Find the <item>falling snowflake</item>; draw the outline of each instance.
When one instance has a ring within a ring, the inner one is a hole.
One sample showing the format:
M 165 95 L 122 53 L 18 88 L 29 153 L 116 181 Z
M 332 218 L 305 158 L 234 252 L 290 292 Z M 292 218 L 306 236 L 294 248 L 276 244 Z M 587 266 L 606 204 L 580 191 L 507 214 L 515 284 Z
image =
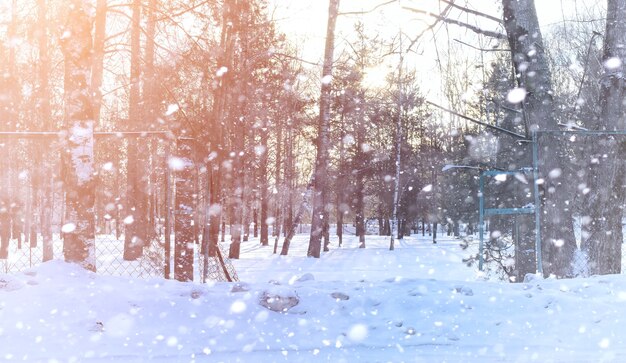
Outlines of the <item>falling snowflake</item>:
M 526 90 L 523 88 L 515 88 L 511 90 L 510 90 L 507 95 L 507 101 L 513 104 L 521 103 L 525 99 L 526 95 Z

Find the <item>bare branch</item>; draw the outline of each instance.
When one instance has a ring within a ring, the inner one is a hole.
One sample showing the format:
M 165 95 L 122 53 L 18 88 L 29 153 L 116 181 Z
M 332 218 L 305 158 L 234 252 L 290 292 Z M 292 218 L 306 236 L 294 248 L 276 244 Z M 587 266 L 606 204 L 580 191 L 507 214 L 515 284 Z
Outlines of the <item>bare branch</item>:
M 384 3 L 379 4 L 372 8 L 372 9 L 365 11 L 364 11 L 342 12 L 337 15 L 360 15 L 369 13 L 373 12 L 382 7 L 396 2 L 399 0 L 391 0 Z
M 475 32 L 475 33 L 499 39 L 506 39 L 506 35 L 501 33 L 488 30 L 482 29 L 478 27 L 458 20 L 452 19 L 426 11 L 409 7 L 403 6 L 403 9 L 419 14 L 427 15 L 446 23 L 464 27 Z
M 478 16 L 484 17 L 485 18 L 496 22 L 500 24 L 503 24 L 503 20 L 499 18 L 490 15 L 465 7 L 456 4 L 452 1 L 445 0 L 441 0 L 442 2 L 447 4 L 451 6 L 464 12 Z
M 435 26 L 441 22 L 440 18 L 436 20 L 421 32 L 413 39 L 412 38 L 411 42 L 406 50 L 410 50 L 425 33 L 433 30 Z M 442 18 L 446 18 L 446 16 L 449 11 L 452 7 L 453 6 L 449 5 L 445 7 L 445 9 L 440 13 L 439 17 Z
M 459 43 L 479 51 L 490 52 L 503 51 L 510 52 L 510 49 L 504 48 L 483 48 L 474 46 L 458 39 L 452 39 L 455 41 Z
M 271 55 L 273 56 L 286 58 L 294 60 L 311 65 L 316 66 L 321 66 L 319 65 L 321 64 L 309 61 L 308 61 L 299 57 L 293 56 L 288 54 L 277 52 L 272 52 Z
M 519 139 L 525 140 L 529 139 L 525 135 L 519 134 L 515 132 L 505 129 L 501 127 L 485 123 L 457 112 L 427 100 L 425 102 L 435 107 L 452 114 L 456 116 L 472 122 L 491 129 L 504 133 Z

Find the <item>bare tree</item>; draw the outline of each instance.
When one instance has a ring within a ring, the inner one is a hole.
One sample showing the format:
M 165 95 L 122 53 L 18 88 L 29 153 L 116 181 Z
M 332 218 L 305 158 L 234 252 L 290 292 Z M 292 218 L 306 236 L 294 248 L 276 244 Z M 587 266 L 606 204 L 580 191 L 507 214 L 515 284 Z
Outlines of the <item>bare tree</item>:
M 525 91 L 526 96 L 523 101 L 524 117 L 528 121 L 527 130 L 555 130 L 558 126 L 554 116 L 554 107 L 551 74 L 543 43 L 536 11 L 533 0 L 503 0 L 504 23 L 515 69 L 520 87 Z M 559 178 L 563 160 L 548 152 L 542 152 L 539 166 L 542 173 L 541 177 L 544 181 L 542 188 L 544 192 L 541 198 L 541 228 L 543 263 L 543 271 L 545 275 L 553 274 L 560 277 L 571 276 L 571 265 L 576 247 L 573 224 L 570 190 L 566 183 Z
M 131 138 L 128 143 L 127 158 L 127 213 L 133 217 L 133 222 L 126 225 L 125 231 L 124 254 L 124 260 L 135 260 L 141 256 L 144 245 L 147 241 L 145 233 L 146 226 L 145 219 L 145 191 L 141 181 L 144 176 L 140 169 L 143 159 L 139 144 L 145 144 L 137 138 Z M 141 52 L 140 43 L 141 27 L 140 23 L 141 15 L 141 0 L 133 0 L 132 5 L 131 34 L 130 86 L 128 111 L 130 128 L 134 131 L 141 131 L 142 123 L 140 74 L 141 76 Z
M 61 45 L 65 62 L 65 126 L 67 130 L 67 144 L 68 154 L 66 160 L 64 181 L 66 190 L 67 218 L 65 228 L 64 253 L 66 261 L 75 262 L 88 269 L 96 271 L 95 250 L 94 203 L 95 199 L 93 155 L 94 137 L 94 121 L 89 80 L 91 66 L 92 46 L 90 9 L 86 9 L 83 0 L 71 0 L 69 4 L 66 21 L 61 39 Z
M 39 48 L 39 66 L 38 111 L 40 125 L 44 131 L 50 130 L 52 125 L 51 118 L 51 110 L 50 99 L 51 99 L 49 78 L 50 74 L 50 59 L 48 41 L 48 21 L 47 0 L 38 0 L 37 4 L 39 31 L 37 40 Z M 52 193 L 53 189 L 52 185 L 53 181 L 48 175 L 52 175 L 52 167 L 50 158 L 43 155 L 44 165 L 40 174 L 39 182 L 40 201 L 41 205 L 40 222 L 43 241 L 43 260 L 46 261 L 53 259 L 53 253 L 51 221 L 51 213 L 44 213 L 43 211 L 52 211 Z
M 625 195 L 623 187 L 625 167 L 623 156 L 625 151 L 624 142 L 612 137 L 603 137 L 598 141 L 594 141 L 588 149 L 587 159 L 594 160 L 588 164 L 587 188 L 591 191 L 586 195 L 585 204 L 589 214 L 584 218 L 582 247 L 588 258 L 588 271 L 592 274 L 617 274 L 621 272 L 623 234 L 622 229 L 623 206 Z M 601 112 L 599 130 L 607 131 L 626 130 L 626 111 L 623 106 L 626 101 L 626 81 L 623 76 L 626 66 L 626 50 L 623 45 L 626 44 L 626 24 L 623 20 L 626 16 L 626 0 L 609 0 L 607 6 L 606 29 L 604 45 L 604 74 L 600 83 L 600 104 Z
M 176 175 L 175 184 L 176 188 L 175 201 L 176 210 L 175 227 L 175 241 L 174 260 L 175 264 L 174 273 L 175 279 L 179 281 L 193 281 L 194 239 L 193 217 L 195 210 L 194 196 L 195 190 L 194 173 L 193 140 L 186 138 L 179 138 L 177 141 L 177 157 L 180 158 L 182 166 Z
M 330 0 L 329 5 L 327 30 L 326 39 L 324 61 L 322 73 L 322 81 L 320 101 L 320 114 L 318 127 L 317 146 L 317 154 L 315 166 L 314 179 L 313 210 L 312 216 L 311 231 L 307 255 L 311 257 L 319 258 L 321 251 L 321 243 L 325 221 L 327 197 L 328 197 L 328 162 L 330 119 L 330 107 L 331 87 L 334 47 L 334 38 L 335 28 L 339 6 L 339 0 Z

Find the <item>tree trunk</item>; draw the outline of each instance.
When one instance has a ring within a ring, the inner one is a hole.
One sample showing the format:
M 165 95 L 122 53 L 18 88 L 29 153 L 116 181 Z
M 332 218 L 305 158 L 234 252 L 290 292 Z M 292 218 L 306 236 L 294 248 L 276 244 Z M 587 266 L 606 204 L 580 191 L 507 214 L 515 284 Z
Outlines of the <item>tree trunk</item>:
M 46 0 L 37 0 L 37 7 L 39 31 L 37 38 L 39 49 L 39 70 L 38 74 L 39 78 L 38 101 L 37 108 L 41 127 L 43 131 L 47 131 L 51 130 L 50 82 L 49 83 L 50 71 L 50 62 L 48 42 L 48 19 L 47 4 Z M 51 179 L 52 161 L 42 150 L 41 154 L 44 165 L 41 167 L 38 186 L 40 203 L 40 223 L 43 240 L 43 262 L 53 259 L 53 244 L 51 224 L 53 183 Z
M 398 218 L 400 179 L 401 166 L 402 136 L 402 113 L 403 91 L 402 84 L 403 56 L 400 52 L 400 58 L 398 73 L 398 80 L 397 115 L 395 133 L 395 158 L 394 162 L 395 166 L 395 171 L 394 186 L 393 199 L 391 227 L 389 250 L 394 250 L 394 243 L 396 231 L 399 223 Z M 402 35 L 400 32 L 400 51 L 402 53 Z
M 294 205 L 294 195 L 296 186 L 295 179 L 295 170 L 293 150 L 294 149 L 293 126 L 294 128 L 293 121 L 288 124 L 287 135 L 287 156 L 285 164 L 285 185 L 287 189 L 287 208 L 285 220 L 284 235 L 286 237 L 288 233 L 288 229 L 294 224 L 294 215 L 293 211 Z
M 233 75 L 228 71 L 219 78 L 218 87 L 214 91 L 212 113 L 210 117 L 211 131 L 209 138 L 210 145 L 207 168 L 210 172 L 210 192 L 209 220 L 209 233 L 207 257 L 217 256 L 218 243 L 219 239 L 220 223 L 222 223 L 222 242 L 224 238 L 225 226 L 222 220 L 223 213 L 222 182 L 224 171 L 222 167 L 227 147 L 224 127 L 226 123 L 226 108 Z M 234 45 L 232 23 L 232 4 L 228 3 L 223 7 L 220 44 L 219 48 L 221 51 L 216 69 L 223 67 L 228 70 L 232 70 L 232 58 L 234 50 Z M 206 274 L 209 260 L 205 257 L 205 272 Z
M 329 5 L 327 29 L 324 61 L 322 75 L 322 81 L 320 101 L 320 113 L 318 129 L 317 146 L 317 152 L 314 176 L 314 184 L 313 207 L 311 229 L 307 256 L 316 258 L 320 258 L 321 248 L 321 242 L 323 235 L 324 223 L 328 223 L 324 219 L 326 212 L 326 208 L 328 189 L 327 181 L 328 177 L 328 159 L 329 143 L 330 121 L 330 108 L 331 104 L 330 99 L 334 46 L 334 34 L 339 5 L 339 0 L 330 0 Z
M 176 211 L 174 225 L 175 236 L 174 255 L 174 278 L 179 281 L 193 281 L 194 239 L 193 221 L 194 211 L 194 196 L 195 192 L 192 140 L 184 139 L 177 140 L 177 157 L 181 160 L 183 165 L 177 172 L 175 180 L 175 205 Z
M 309 206 L 310 200 L 313 193 L 313 189 L 314 176 L 312 176 L 310 180 L 298 210 L 295 216 L 292 224 L 290 225 L 282 247 L 281 255 L 287 256 L 290 246 L 291 240 L 295 236 L 296 230 L 301 221 L 302 217 Z
M 267 130 L 260 130 L 261 134 L 261 141 L 262 153 L 260 157 L 259 183 L 260 195 L 260 242 L 264 247 L 269 245 L 268 217 L 268 192 L 267 169 L 268 160 L 267 149 L 268 136 L 267 135 Z
M 274 253 L 277 253 L 278 244 L 280 237 L 281 230 L 282 200 L 281 196 L 283 191 L 281 179 L 282 147 L 284 142 L 283 138 L 282 125 L 279 118 L 277 118 L 276 131 L 276 149 L 275 172 L 275 189 L 277 192 L 275 198 L 274 229 L 273 231 L 275 239 L 274 244 Z
M 151 129 L 157 125 L 159 112 L 158 85 L 156 78 L 154 61 L 155 57 L 155 48 L 157 0 L 149 0 L 144 12 L 147 14 L 145 52 L 144 61 L 144 82 L 143 99 L 144 109 L 143 122 Z M 157 172 L 160 161 L 158 157 L 158 141 L 153 137 L 150 144 L 149 160 L 145 160 L 144 169 L 150 175 L 150 179 L 145 182 L 149 183 L 146 197 L 151 201 L 145 205 L 150 210 L 146 225 L 148 238 L 152 239 L 156 237 L 156 232 L 159 226 L 158 219 L 158 212 L 159 208 L 158 201 Z
M 587 156 L 589 160 L 598 160 L 597 164 L 592 162 L 588 165 L 587 187 L 591 190 L 585 197 L 585 209 L 588 214 L 583 225 L 583 248 L 588 260 L 588 270 L 590 274 L 621 274 L 621 249 L 623 241 L 622 222 L 625 194 L 623 188 L 625 167 L 623 156 L 626 151 L 625 143 L 622 138 L 604 137 L 599 140 L 594 139 L 589 148 Z M 603 61 L 604 65 L 604 75 L 601 80 L 600 101 L 601 113 L 599 129 L 609 131 L 622 130 L 626 129 L 626 111 L 623 106 L 626 102 L 626 82 L 624 78 L 626 55 L 626 24 L 623 20 L 626 15 L 626 0 L 608 0 Z
M 503 0 L 504 22 L 516 74 L 519 74 L 519 86 L 525 90 L 526 96 L 523 102 L 525 119 L 532 123 L 526 127 L 530 130 L 553 130 L 558 127 L 554 114 L 553 90 L 550 71 L 533 0 Z M 571 276 L 571 266 L 576 245 L 573 227 L 571 189 L 566 182 L 556 177 L 549 177 L 552 170 L 563 170 L 562 159 L 564 152 L 558 155 L 548 151 L 546 145 L 546 149 L 540 150 L 539 173 L 544 182 L 542 186 L 545 192 L 541 197 L 541 232 L 544 276 L 553 275 L 560 277 Z
M 259 226 L 258 221 L 258 212 L 257 208 L 254 208 L 253 213 L 253 237 L 256 238 L 258 237 Z
M 364 197 L 365 191 L 364 174 L 367 167 L 365 157 L 366 159 L 365 151 L 363 150 L 363 146 L 366 142 L 364 118 L 364 108 L 362 105 L 359 112 L 359 121 L 356 126 L 357 128 L 356 132 L 355 165 L 354 169 L 356 169 L 355 178 L 355 199 L 354 204 L 355 218 L 356 234 L 359 240 L 359 248 L 366 248 L 365 233 L 365 226 Z M 365 104 L 365 97 L 364 92 L 360 92 L 360 99 L 363 104 Z
M 149 175 L 144 169 L 147 150 L 145 141 L 133 137 L 128 140 L 127 169 L 127 213 L 132 216 L 133 222 L 125 226 L 124 260 L 131 261 L 141 257 L 144 248 L 149 242 L 147 219 L 147 193 L 146 180 Z M 141 49 L 140 38 L 141 0 L 133 0 L 132 7 L 131 39 L 130 81 L 129 104 L 129 123 L 133 131 L 142 131 L 143 127 L 141 97 Z
M 99 123 L 102 98 L 101 88 L 103 75 L 103 62 L 105 51 L 106 28 L 107 12 L 107 0 L 97 0 L 96 5 L 96 10 L 94 26 L 93 62 L 91 68 L 91 94 L 93 98 L 94 116 L 94 120 L 96 125 Z
M 73 0 L 68 8 L 61 46 L 65 62 L 65 77 L 64 81 L 65 93 L 65 126 L 68 131 L 66 164 L 64 177 L 67 207 L 64 244 L 65 261 L 75 262 L 87 269 L 95 271 L 96 267 L 95 254 L 95 235 L 94 204 L 95 200 L 93 138 L 94 126 L 93 109 L 90 94 L 90 88 L 88 76 L 90 72 L 92 51 L 91 28 L 91 20 L 88 9 L 83 8 L 83 1 Z
M 337 221 L 336 226 L 336 234 L 338 238 L 338 244 L 341 248 L 343 241 L 343 233 L 344 215 L 346 211 L 345 194 L 347 169 L 345 159 L 346 159 L 345 144 L 345 138 L 346 134 L 345 125 L 345 106 L 342 106 L 340 117 L 340 132 L 339 153 L 339 157 L 337 175 L 338 173 L 335 191 L 336 195 L 336 217 Z M 342 104 L 345 104 L 345 91 L 342 96 Z

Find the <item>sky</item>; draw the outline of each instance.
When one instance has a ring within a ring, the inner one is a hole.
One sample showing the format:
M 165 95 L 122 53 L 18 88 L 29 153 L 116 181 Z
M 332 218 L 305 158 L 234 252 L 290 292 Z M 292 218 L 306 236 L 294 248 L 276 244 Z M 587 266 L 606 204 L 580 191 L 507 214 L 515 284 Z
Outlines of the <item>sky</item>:
M 309 61 L 321 64 L 325 39 L 328 5 L 328 0 L 311 1 L 295 0 L 271 0 L 275 7 L 274 17 L 280 29 L 300 47 L 302 57 Z M 411 39 L 433 21 L 432 18 L 402 10 L 400 6 L 424 9 L 437 13 L 440 6 L 438 0 L 399 0 L 398 3 L 386 5 L 371 13 L 364 15 L 339 16 L 337 27 L 337 43 L 340 47 L 342 41 L 350 32 L 355 21 L 362 20 L 370 30 L 384 37 L 391 38 L 397 35 L 400 29 Z M 563 18 L 574 17 L 577 11 L 583 12 L 588 6 L 598 6 L 596 1 L 586 0 L 543 0 L 535 2 L 540 23 L 544 27 L 560 22 Z M 432 38 L 425 38 L 416 53 L 406 58 L 410 66 L 426 75 L 431 74 L 435 66 L 435 53 L 432 43 Z M 464 5 L 496 17 L 501 17 L 499 0 L 472 0 L 468 6 L 464 0 L 457 0 L 457 4 Z M 386 0 L 340 0 L 340 12 L 368 11 L 374 8 Z M 381 74 L 369 76 L 376 82 L 383 82 L 385 74 L 389 72 L 389 66 L 380 71 Z M 486 21 L 480 25 L 495 30 L 493 22 Z M 451 26 L 452 32 L 467 33 L 467 30 Z M 459 17 L 459 20 L 474 22 L 476 18 L 472 16 L 468 18 Z

